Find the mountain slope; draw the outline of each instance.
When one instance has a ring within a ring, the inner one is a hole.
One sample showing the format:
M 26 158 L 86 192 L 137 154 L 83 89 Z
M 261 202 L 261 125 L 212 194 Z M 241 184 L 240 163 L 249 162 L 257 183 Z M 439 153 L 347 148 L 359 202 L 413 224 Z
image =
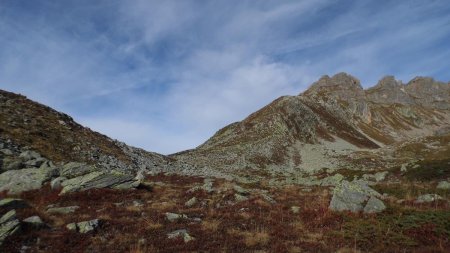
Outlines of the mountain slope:
M 441 82 L 437 82 L 430 78 L 417 77 L 405 85 L 390 77 L 383 77 L 375 87 L 365 90 L 361 86 L 359 80 L 345 73 L 340 73 L 332 77 L 324 76 L 303 93 L 297 96 L 287 96 L 279 98 L 240 122 L 234 123 L 220 130 L 206 142 L 195 149 L 175 154 L 170 157 L 188 163 L 215 168 L 238 176 L 263 174 L 268 173 L 275 176 L 317 171 L 323 168 L 333 169 L 358 166 L 348 159 L 348 155 L 357 152 L 367 152 L 413 138 L 429 136 L 440 130 L 450 126 L 450 85 Z
M 114 169 L 123 171 L 134 172 L 142 168 L 147 168 L 150 170 L 156 167 L 161 168 L 166 166 L 170 159 L 162 155 L 131 147 L 77 124 L 70 116 L 56 111 L 48 107 L 32 101 L 23 96 L 16 94 L 0 90 L 0 138 L 5 141 L 8 140 L 15 143 L 20 146 L 27 147 L 38 152 L 47 158 L 55 162 L 67 162 L 74 161 L 93 164 L 108 170 Z

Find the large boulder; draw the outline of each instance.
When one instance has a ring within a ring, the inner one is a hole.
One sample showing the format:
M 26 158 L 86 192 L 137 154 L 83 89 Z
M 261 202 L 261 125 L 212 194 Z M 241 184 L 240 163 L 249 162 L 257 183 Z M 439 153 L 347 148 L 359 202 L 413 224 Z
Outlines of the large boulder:
M 134 176 L 125 174 L 118 172 L 107 172 L 97 171 L 88 174 L 63 181 L 61 185 L 63 188 L 60 194 L 65 194 L 65 193 L 82 191 L 90 189 L 101 188 L 124 189 L 128 189 L 135 188 L 139 186 L 139 181 L 134 179 Z
M 43 184 L 48 181 L 53 177 L 58 176 L 59 171 L 55 168 L 45 168 L 41 169 L 33 168 L 28 169 L 14 170 L 7 171 L 1 174 L 0 175 L 0 191 L 8 191 L 9 194 L 18 194 L 24 191 L 39 189 Z
M 355 180 L 351 182 L 343 180 L 340 184 L 336 186 L 334 190 L 332 199 L 329 206 L 330 209 L 336 211 L 345 211 L 358 212 L 363 211 L 367 213 L 375 213 L 383 211 L 386 208 L 381 200 L 377 198 L 382 196 L 367 185 L 367 182 L 359 180 Z

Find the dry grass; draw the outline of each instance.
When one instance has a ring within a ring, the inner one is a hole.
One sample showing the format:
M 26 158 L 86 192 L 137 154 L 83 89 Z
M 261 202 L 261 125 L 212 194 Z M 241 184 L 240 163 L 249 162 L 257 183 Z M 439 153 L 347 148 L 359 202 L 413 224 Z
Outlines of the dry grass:
M 446 230 L 449 205 L 396 205 L 395 202 L 386 201 L 389 208 L 384 214 L 368 216 L 329 212 L 328 205 L 331 197 L 329 189 L 314 187 L 311 192 L 302 192 L 300 187 L 292 186 L 269 190 L 269 194 L 276 200 L 277 204 L 271 204 L 255 194 L 249 200 L 238 203 L 232 203 L 234 191 L 223 188 L 224 192 L 208 194 L 204 192 L 186 193 L 189 188 L 203 181 L 192 178 L 159 178 L 155 179 L 165 183 L 151 192 L 144 190 L 127 191 L 107 190 L 95 190 L 59 196 L 46 187 L 38 191 L 24 193 L 21 197 L 30 202 L 34 208 L 18 210 L 18 214 L 21 219 L 37 214 L 54 229 L 48 230 L 33 230 L 25 227 L 21 234 L 9 238 L 0 251 L 5 252 L 18 252 L 23 244 L 30 246 L 33 252 L 168 252 L 335 252 L 339 250 L 343 252 L 352 252 L 372 250 L 376 252 L 410 250 L 443 252 L 441 249 L 450 247 Z M 78 221 L 101 218 L 104 222 L 96 232 L 83 235 L 65 230 L 65 224 Z M 62 206 L 79 205 L 80 209 L 69 215 L 49 215 L 45 213 L 45 206 L 56 203 Z M 165 234 L 178 229 L 185 229 L 197 240 L 185 243 L 180 239 L 168 239 Z M 186 214 L 190 218 L 200 217 L 202 222 L 194 222 L 188 219 L 170 222 L 165 219 L 165 211 Z M 184 207 L 184 202 L 194 196 L 204 205 L 199 205 L 194 208 Z M 133 200 L 141 200 L 145 205 L 137 209 L 133 204 Z M 290 210 L 293 205 L 300 207 L 300 212 L 295 214 Z M 214 185 L 232 186 L 225 182 L 221 182 Z M 35 238 L 41 238 L 38 245 Z M 417 227 L 413 224 L 417 221 Z

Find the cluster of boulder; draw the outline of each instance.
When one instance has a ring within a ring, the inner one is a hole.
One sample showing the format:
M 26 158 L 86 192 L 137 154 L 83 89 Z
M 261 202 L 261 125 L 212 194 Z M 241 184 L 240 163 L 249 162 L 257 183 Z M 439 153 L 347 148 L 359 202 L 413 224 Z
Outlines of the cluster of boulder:
M 16 209 L 27 208 L 30 206 L 23 200 L 11 198 L 8 198 L 0 200 L 0 206 L 1 210 L 7 211 L 0 218 L 0 246 L 8 236 L 13 235 L 19 232 L 22 226 L 30 226 L 34 228 L 38 229 L 46 227 L 46 225 L 39 216 L 32 216 L 20 221 L 17 216 Z
M 108 170 L 91 165 L 75 162 L 70 162 L 65 164 L 57 165 L 45 158 L 35 151 L 26 150 L 21 152 L 3 148 L 0 151 L 0 173 L 0 191 L 5 191 L 11 195 L 16 195 L 22 192 L 41 188 L 45 183 L 50 182 L 51 188 L 55 190 L 61 190 L 60 194 L 81 191 L 96 188 L 129 189 L 138 187 L 140 182 L 132 175 L 113 170 Z

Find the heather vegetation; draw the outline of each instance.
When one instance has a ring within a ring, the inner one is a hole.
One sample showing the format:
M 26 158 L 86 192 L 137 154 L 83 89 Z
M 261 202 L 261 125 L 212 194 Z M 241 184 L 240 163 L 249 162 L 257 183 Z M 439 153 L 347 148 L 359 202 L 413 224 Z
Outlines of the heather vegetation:
M 215 180 L 212 186 L 215 191 L 209 192 L 202 189 L 189 191 L 203 182 L 203 178 L 158 175 L 145 179 L 153 184 L 152 189 L 141 189 L 124 191 L 104 189 L 91 190 L 60 196 L 48 187 L 23 193 L 19 196 L 30 203 L 32 207 L 17 210 L 19 219 L 38 214 L 51 228 L 36 229 L 24 227 L 22 233 L 10 237 L 3 245 L 3 250 L 7 252 L 18 252 L 24 244 L 33 252 L 175 252 L 182 251 L 237 252 L 352 252 L 369 249 L 378 252 L 401 252 L 405 251 L 428 252 L 445 252 L 450 246 L 450 218 L 449 205 L 444 201 L 421 204 L 416 204 L 408 200 L 398 204 L 394 195 L 387 201 L 388 209 L 380 214 L 357 214 L 333 212 L 328 207 L 332 192 L 328 188 L 314 187 L 307 191 L 298 186 L 290 186 L 277 189 L 267 189 L 275 202 L 270 202 L 260 195 L 251 193 L 247 200 L 237 201 L 234 196 L 237 192 L 233 187 L 234 183 L 224 180 Z M 86 234 L 68 231 L 63 224 L 99 217 L 102 223 L 96 231 Z M 77 205 L 81 208 L 70 214 L 49 214 L 45 211 L 50 204 L 65 206 Z M 182 238 L 168 239 L 166 234 L 179 229 L 186 229 L 193 240 L 185 243 Z M 183 214 L 189 217 L 170 221 L 166 217 L 167 212 Z M 198 202 L 188 208 L 184 203 L 195 196 Z

